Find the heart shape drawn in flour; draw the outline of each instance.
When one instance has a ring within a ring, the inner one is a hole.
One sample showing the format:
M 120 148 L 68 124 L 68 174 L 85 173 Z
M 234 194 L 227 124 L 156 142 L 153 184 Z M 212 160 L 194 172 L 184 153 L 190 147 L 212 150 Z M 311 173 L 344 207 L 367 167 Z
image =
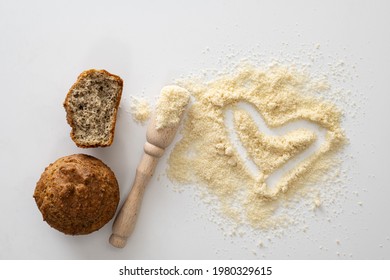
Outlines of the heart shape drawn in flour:
M 226 108 L 225 115 L 225 120 L 229 133 L 229 137 L 232 144 L 240 155 L 247 155 L 247 160 L 241 159 L 246 165 L 254 177 L 256 182 L 256 193 L 261 196 L 267 199 L 276 199 L 281 193 L 285 193 L 293 184 L 309 170 L 311 165 L 328 150 L 329 140 L 325 141 L 327 130 L 315 122 L 309 121 L 302 119 L 291 121 L 280 126 L 270 129 L 264 121 L 259 111 L 254 105 L 245 102 L 241 102 L 233 107 Z

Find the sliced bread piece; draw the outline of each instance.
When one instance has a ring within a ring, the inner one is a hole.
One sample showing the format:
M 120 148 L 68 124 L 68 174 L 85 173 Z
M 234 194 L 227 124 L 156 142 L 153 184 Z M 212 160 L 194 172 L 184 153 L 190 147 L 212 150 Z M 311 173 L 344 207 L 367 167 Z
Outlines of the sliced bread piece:
M 91 69 L 81 73 L 76 81 L 69 91 L 64 102 L 64 106 L 67 114 L 67 121 L 72 129 L 70 134 L 72 139 L 78 147 L 86 148 L 95 147 L 103 147 L 110 146 L 113 142 L 117 113 L 121 97 L 123 85 L 123 79 L 104 70 L 99 70 Z

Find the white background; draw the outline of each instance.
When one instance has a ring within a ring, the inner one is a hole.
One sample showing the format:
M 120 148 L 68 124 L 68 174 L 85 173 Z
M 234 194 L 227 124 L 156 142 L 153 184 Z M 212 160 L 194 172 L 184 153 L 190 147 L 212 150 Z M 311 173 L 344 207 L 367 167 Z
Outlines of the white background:
M 0 259 L 306 259 L 390 259 L 389 189 L 388 168 L 390 154 L 389 119 L 390 20 L 388 14 L 390 8 L 389 1 L 157 1 L 2 1 L 0 5 L 0 62 L 1 98 L 0 123 L 1 127 L 0 148 L 1 195 L 0 200 Z M 208 219 L 208 209 L 192 195 L 191 190 L 177 193 L 164 175 L 166 156 L 162 159 L 157 171 L 161 178 L 153 178 L 146 192 L 136 229 L 125 248 L 121 250 L 111 247 L 108 242 L 112 221 L 99 231 L 87 236 L 67 236 L 51 228 L 43 221 L 32 197 L 36 182 L 47 165 L 62 156 L 78 153 L 88 153 L 101 159 L 114 170 L 120 185 L 122 202 L 129 191 L 145 140 L 145 127 L 135 123 L 126 111 L 131 96 L 143 96 L 153 103 L 162 87 L 182 76 L 199 73 L 208 68 L 218 69 L 241 60 L 249 54 L 271 55 L 275 57 L 299 54 L 301 49 L 320 47 L 325 61 L 342 58 L 353 77 L 343 85 L 355 92 L 357 113 L 353 121 L 346 118 L 344 125 L 351 141 L 346 151 L 352 156 L 346 164 L 351 166 L 350 179 L 346 187 L 350 189 L 341 208 L 341 213 L 327 224 L 316 219 L 307 221 L 309 228 L 307 233 L 295 233 L 272 239 L 263 249 L 257 247 L 244 237 L 226 237 L 216 224 Z M 91 68 L 105 69 L 122 77 L 125 83 L 114 143 L 110 148 L 86 150 L 77 148 L 71 140 L 62 103 L 68 90 L 80 72 Z

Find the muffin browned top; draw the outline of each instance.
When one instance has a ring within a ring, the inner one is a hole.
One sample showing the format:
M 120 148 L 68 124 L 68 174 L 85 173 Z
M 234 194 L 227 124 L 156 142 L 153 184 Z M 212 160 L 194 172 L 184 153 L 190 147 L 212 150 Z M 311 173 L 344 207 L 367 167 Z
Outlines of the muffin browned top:
M 119 200 L 119 189 L 117 181 L 114 174 L 109 167 L 100 160 L 92 156 L 81 154 L 77 154 L 60 158 L 46 168 L 36 186 L 34 197 L 38 207 L 42 214 L 45 221 L 54 228 L 66 234 L 76 235 L 83 234 L 87 234 L 97 230 L 104 226 L 114 216 Z

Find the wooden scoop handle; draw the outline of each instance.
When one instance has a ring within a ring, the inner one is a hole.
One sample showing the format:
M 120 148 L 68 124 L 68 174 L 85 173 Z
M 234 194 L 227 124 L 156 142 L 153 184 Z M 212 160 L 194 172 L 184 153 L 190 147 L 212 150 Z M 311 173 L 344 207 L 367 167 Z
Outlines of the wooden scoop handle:
M 145 189 L 155 170 L 159 159 L 164 154 L 164 149 L 156 146 L 147 142 L 144 144 L 144 154 L 141 161 L 137 167 L 136 174 L 132 188 L 128 196 L 114 222 L 113 227 L 113 232 L 109 240 L 112 245 L 118 248 L 123 248 L 126 244 L 128 238 L 134 230 L 136 221 Z
M 170 127 L 158 130 L 156 129 L 155 116 L 153 116 L 148 126 L 146 135 L 147 141 L 144 146 L 144 154 L 137 168 L 135 179 L 131 190 L 119 213 L 116 218 L 113 225 L 113 232 L 109 240 L 112 245 L 119 248 L 123 248 L 126 244 L 128 238 L 134 230 L 135 225 L 145 188 L 151 178 L 152 177 L 159 159 L 163 155 L 165 150 L 172 142 L 177 131 L 178 125 L 175 127 Z
M 146 135 L 147 141 L 144 146 L 144 154 L 140 163 L 137 168 L 135 179 L 131 191 L 119 212 L 113 224 L 113 232 L 109 240 L 112 245 L 119 248 L 123 248 L 126 244 L 128 238 L 134 229 L 145 188 L 153 174 L 159 159 L 163 154 L 165 150 L 172 142 L 179 126 L 179 122 L 168 122 L 165 126 L 165 121 L 157 130 L 156 121 L 156 115 L 153 115 L 149 124 Z M 189 93 L 184 89 L 177 86 L 171 86 L 162 88 L 162 97 L 160 97 L 160 101 L 167 106 L 176 107 L 177 119 L 181 120 L 184 110 L 188 103 L 190 98 Z M 170 115 L 174 112 L 168 112 Z M 176 120 L 173 113 L 173 119 Z

